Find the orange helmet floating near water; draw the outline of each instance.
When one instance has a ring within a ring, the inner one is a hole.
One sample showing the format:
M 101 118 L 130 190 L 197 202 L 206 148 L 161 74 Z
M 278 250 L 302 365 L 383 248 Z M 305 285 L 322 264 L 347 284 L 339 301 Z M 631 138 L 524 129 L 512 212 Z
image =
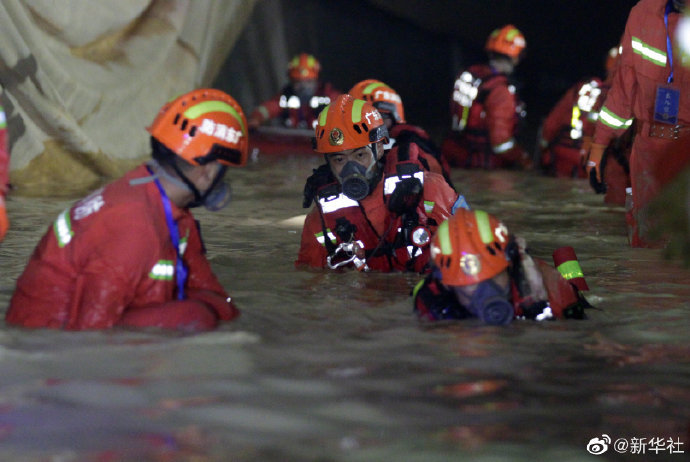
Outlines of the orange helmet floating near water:
M 390 114 L 393 119 L 396 123 L 405 123 L 404 109 L 401 98 L 396 91 L 386 84 L 378 80 L 372 79 L 366 79 L 354 85 L 348 93 L 355 98 L 364 100 L 370 103 L 383 114 Z
M 290 79 L 294 81 L 309 80 L 317 80 L 320 72 L 320 63 L 312 54 L 302 53 L 301 54 L 294 56 L 290 61 L 288 65 L 288 75 Z
M 497 218 L 485 212 L 477 210 L 472 211 L 460 208 L 455 214 L 439 226 L 431 244 L 431 257 L 436 267 L 440 270 L 442 282 L 447 285 L 460 286 L 475 284 L 494 277 L 506 269 L 509 263 L 505 254 L 505 249 L 509 242 L 509 231 Z
M 222 91 L 214 89 L 197 89 L 183 95 L 164 105 L 147 131 L 159 142 L 192 165 L 202 165 L 216 160 L 225 165 L 242 166 L 246 164 L 248 152 L 247 125 L 246 119 L 241 107 L 233 98 Z
M 347 93 L 339 96 L 322 110 L 318 118 L 318 122 L 315 128 L 314 151 L 321 153 L 333 153 L 362 147 L 380 141 L 388 141 L 388 133 L 380 113 L 369 103 L 363 100 L 356 99 Z
M 513 58 L 518 58 L 526 46 L 525 36 L 514 26 L 510 24 L 494 30 L 488 37 L 485 47 L 486 51 L 503 54 Z

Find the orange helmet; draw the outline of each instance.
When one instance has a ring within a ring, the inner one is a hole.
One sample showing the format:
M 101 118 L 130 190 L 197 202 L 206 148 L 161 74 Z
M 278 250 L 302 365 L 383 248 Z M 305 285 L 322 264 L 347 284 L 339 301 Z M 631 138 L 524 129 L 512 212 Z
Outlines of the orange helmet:
M 302 53 L 301 54 L 294 56 L 288 65 L 288 75 L 291 80 L 299 81 L 302 80 L 313 80 L 318 79 L 320 68 L 320 63 L 312 54 Z
M 401 98 L 394 89 L 382 82 L 374 79 L 366 79 L 354 85 L 348 93 L 355 98 L 364 100 L 373 104 L 376 109 L 383 114 L 390 114 L 396 123 L 405 123 L 404 109 Z
M 473 211 L 461 208 L 456 213 L 438 227 L 431 244 L 431 257 L 436 267 L 440 270 L 442 282 L 448 285 L 463 286 L 478 283 L 494 277 L 506 269 L 509 263 L 505 253 L 509 240 L 509 233 L 507 228 L 495 217 L 485 212 L 477 210 Z
M 214 89 L 197 89 L 183 95 L 164 105 L 151 125 L 147 129 L 151 136 L 189 163 L 196 166 L 217 160 L 223 165 L 242 166 L 246 164 L 248 153 L 247 122 L 241 107 L 233 98 L 222 91 Z
M 489 35 L 486 44 L 485 49 L 490 52 L 500 53 L 517 59 L 526 46 L 525 36 L 513 25 L 507 25 L 495 30 Z
M 342 94 L 322 110 L 318 118 L 318 123 L 315 128 L 314 151 L 321 153 L 330 153 L 359 148 L 380 141 L 388 142 L 388 133 L 381 115 L 371 104 L 359 99 L 354 98 L 348 94 Z

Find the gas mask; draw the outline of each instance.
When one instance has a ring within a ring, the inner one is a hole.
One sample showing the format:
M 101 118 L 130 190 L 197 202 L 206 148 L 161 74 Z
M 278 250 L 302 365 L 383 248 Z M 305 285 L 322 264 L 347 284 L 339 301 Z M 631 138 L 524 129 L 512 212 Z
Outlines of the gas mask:
M 377 161 L 373 160 L 368 168 L 354 161 L 348 161 L 340 172 L 339 179 L 342 188 L 342 192 L 349 198 L 356 201 L 360 201 L 369 195 L 372 187 L 375 183 L 377 178 L 377 168 L 376 170 Z
M 489 279 L 480 283 L 472 295 L 470 305 L 466 309 L 479 318 L 487 324 L 494 325 L 502 325 L 509 324 L 514 317 L 514 307 L 508 300 L 508 295 L 507 290 L 502 288 L 493 280 Z

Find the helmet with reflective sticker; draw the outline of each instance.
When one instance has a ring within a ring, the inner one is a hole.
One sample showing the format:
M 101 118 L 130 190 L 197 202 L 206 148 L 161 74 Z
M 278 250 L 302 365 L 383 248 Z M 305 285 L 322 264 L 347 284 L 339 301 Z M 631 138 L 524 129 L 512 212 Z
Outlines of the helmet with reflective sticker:
M 293 57 L 288 64 L 288 75 L 290 79 L 294 81 L 307 80 L 317 80 L 320 72 L 320 63 L 312 54 L 302 53 Z
M 314 151 L 321 153 L 333 153 L 351 149 L 356 149 L 380 141 L 388 142 L 388 132 L 380 113 L 369 103 L 363 100 L 357 99 L 348 94 L 342 94 L 322 110 L 318 118 L 318 122 L 315 128 Z
M 475 210 L 470 210 L 459 208 L 455 214 L 439 226 L 431 242 L 431 259 L 440 272 L 442 282 L 447 285 L 462 286 L 478 283 L 494 277 L 506 269 L 509 263 L 505 253 L 505 249 L 509 242 L 509 233 L 507 228 L 495 217 L 483 211 Z
M 198 89 L 187 93 L 163 105 L 154 121 L 147 129 L 151 136 L 177 155 L 192 165 L 202 165 L 216 160 L 225 165 L 236 166 L 244 166 L 247 160 L 248 150 L 247 121 L 241 107 L 232 97 L 220 90 L 214 89 Z
M 486 51 L 503 54 L 513 58 L 518 58 L 526 46 L 525 36 L 514 26 L 510 24 L 494 30 L 488 37 L 485 47 Z
M 393 119 L 396 123 L 405 123 L 404 109 L 401 98 L 396 91 L 386 84 L 378 80 L 372 79 L 368 79 L 355 84 L 348 93 L 355 98 L 364 100 L 371 103 L 377 110 L 383 114 L 390 114 Z

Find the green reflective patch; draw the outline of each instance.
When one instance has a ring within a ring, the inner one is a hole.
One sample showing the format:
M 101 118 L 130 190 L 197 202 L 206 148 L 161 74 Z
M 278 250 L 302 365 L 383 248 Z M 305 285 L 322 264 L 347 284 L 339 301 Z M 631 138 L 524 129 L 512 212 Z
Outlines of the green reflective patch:
M 360 123 L 361 119 L 362 108 L 365 103 L 365 101 L 357 99 L 356 98 L 353 102 L 352 113 L 352 120 L 353 124 Z
M 442 255 L 451 255 L 453 250 L 449 234 L 449 225 L 447 219 L 438 227 L 437 232 L 441 249 Z
M 481 240 L 484 244 L 488 244 L 494 241 L 493 232 L 490 223 L 488 215 L 486 212 L 478 210 L 474 212 Z

